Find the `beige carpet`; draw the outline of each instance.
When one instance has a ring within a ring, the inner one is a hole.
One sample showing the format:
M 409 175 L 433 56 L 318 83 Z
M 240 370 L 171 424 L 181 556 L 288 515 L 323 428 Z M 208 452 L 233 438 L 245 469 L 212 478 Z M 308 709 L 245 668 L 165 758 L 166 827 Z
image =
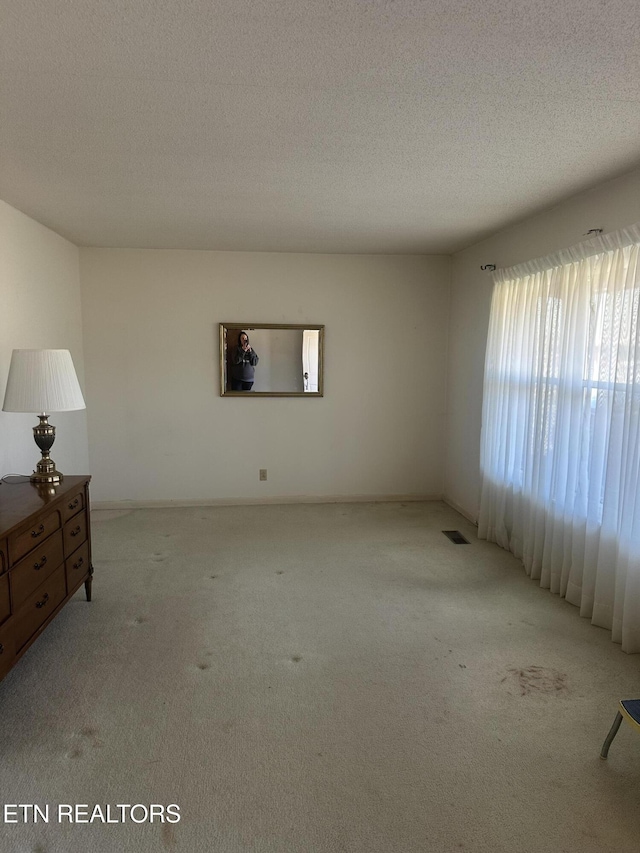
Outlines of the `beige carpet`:
M 95 581 L 91 605 L 80 592 L 0 686 L 0 781 L 3 804 L 49 804 L 50 822 L 0 824 L 2 853 L 103 853 L 173 851 L 225 853 L 449 853 L 637 852 L 640 847 L 640 734 L 624 723 L 605 763 L 597 757 L 620 697 L 640 697 L 639 658 L 623 654 L 604 631 L 579 618 L 577 610 L 531 582 L 513 556 L 475 538 L 472 525 L 441 503 L 391 503 L 160 509 L 93 513 Z M 60 805 L 178 804 L 181 822 L 58 824 L 56 808 Z M 440 530 L 460 528 L 473 542 L 454 546 Z

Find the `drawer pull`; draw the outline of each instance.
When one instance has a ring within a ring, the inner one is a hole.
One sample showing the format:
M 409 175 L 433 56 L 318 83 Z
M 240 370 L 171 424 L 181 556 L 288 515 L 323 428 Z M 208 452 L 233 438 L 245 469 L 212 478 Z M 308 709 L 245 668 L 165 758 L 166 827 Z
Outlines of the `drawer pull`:
M 73 568 L 75 569 L 79 569 L 84 563 L 84 559 L 82 556 L 77 562 L 73 564 Z
M 4 652 L 4 647 L 2 643 L 0 643 L 0 654 L 3 654 Z
M 79 504 L 79 498 L 76 498 L 76 499 L 68 504 L 68 509 L 71 510 L 75 509 Z
M 31 533 L 32 538 L 36 538 L 41 535 L 44 531 L 45 529 L 43 524 L 40 524 L 37 530 L 32 530 Z
M 41 558 L 40 562 L 36 562 L 33 566 L 34 570 L 40 570 L 47 562 L 47 557 L 46 555 Z
M 37 602 L 36 604 L 36 608 L 40 609 L 46 605 L 49 599 L 49 594 L 45 593 L 42 600 Z
M 70 531 L 70 534 L 73 538 L 81 533 L 81 527 L 79 526 L 77 526 L 74 530 Z

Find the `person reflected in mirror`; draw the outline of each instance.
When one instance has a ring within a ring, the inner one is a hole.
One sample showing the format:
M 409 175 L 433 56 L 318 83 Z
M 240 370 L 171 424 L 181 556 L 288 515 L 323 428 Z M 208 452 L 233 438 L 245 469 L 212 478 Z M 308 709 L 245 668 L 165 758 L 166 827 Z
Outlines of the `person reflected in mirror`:
M 254 383 L 255 375 L 255 367 L 258 363 L 259 357 L 250 344 L 248 335 L 245 331 L 241 331 L 239 335 L 237 346 L 232 354 L 231 377 L 231 386 L 233 391 L 250 391 Z

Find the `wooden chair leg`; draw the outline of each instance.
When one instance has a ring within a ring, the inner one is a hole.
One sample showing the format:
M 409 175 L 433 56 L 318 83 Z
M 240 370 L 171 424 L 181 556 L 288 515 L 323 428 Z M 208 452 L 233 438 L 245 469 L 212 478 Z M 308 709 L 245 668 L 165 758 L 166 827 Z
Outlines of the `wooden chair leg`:
M 609 748 L 619 729 L 622 721 L 622 715 L 619 711 L 616 716 L 613 724 L 604 742 L 600 755 L 600 759 L 606 760 L 608 755 Z

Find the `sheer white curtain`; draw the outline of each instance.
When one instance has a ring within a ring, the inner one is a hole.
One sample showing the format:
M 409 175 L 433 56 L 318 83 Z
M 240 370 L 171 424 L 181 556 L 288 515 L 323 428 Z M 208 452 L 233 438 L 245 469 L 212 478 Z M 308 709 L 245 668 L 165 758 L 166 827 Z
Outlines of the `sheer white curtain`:
M 610 235 L 599 237 L 560 254 L 496 272 L 485 367 L 481 459 L 482 488 L 478 536 L 494 541 L 521 558 L 529 575 L 580 608 L 581 615 L 612 631 L 612 638 L 628 652 L 640 652 L 640 224 Z

